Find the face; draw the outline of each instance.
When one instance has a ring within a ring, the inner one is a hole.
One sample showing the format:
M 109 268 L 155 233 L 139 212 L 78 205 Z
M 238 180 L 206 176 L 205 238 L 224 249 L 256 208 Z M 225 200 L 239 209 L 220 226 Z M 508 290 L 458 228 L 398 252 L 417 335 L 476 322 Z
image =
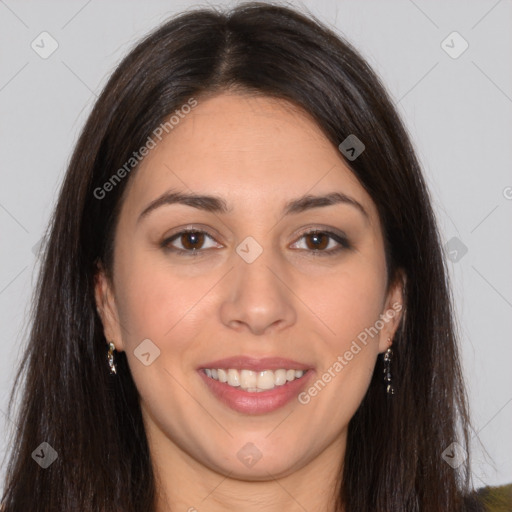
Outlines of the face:
M 348 168 L 337 149 L 306 114 L 283 101 L 262 97 L 223 94 L 203 100 L 150 151 L 128 185 L 116 229 L 112 283 L 100 271 L 95 292 L 107 339 L 114 342 L 118 351 L 125 351 L 140 398 L 141 409 L 152 448 L 220 473 L 255 480 L 288 475 L 328 455 L 334 465 L 342 458 L 348 424 L 367 391 L 378 354 L 386 350 L 400 320 L 401 286 L 388 287 L 382 230 L 375 204 Z M 177 194 L 209 197 L 180 199 Z

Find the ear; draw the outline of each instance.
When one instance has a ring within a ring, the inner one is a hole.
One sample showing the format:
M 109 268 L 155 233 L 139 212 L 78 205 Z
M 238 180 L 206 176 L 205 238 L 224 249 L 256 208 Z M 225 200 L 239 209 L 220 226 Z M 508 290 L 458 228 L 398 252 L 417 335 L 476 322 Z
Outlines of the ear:
M 402 317 L 405 318 L 405 306 L 404 301 L 406 281 L 407 281 L 405 273 L 399 270 L 395 279 L 389 287 L 383 310 L 379 318 L 385 323 L 379 333 L 379 353 L 386 351 L 392 345 L 395 334 L 400 324 Z
M 98 262 L 95 277 L 94 291 L 95 293 L 95 299 L 97 310 L 102 322 L 105 337 L 108 342 L 112 341 L 115 345 L 117 352 L 124 350 L 122 332 L 120 325 L 117 307 L 115 301 L 113 286 L 104 269 L 102 264 Z

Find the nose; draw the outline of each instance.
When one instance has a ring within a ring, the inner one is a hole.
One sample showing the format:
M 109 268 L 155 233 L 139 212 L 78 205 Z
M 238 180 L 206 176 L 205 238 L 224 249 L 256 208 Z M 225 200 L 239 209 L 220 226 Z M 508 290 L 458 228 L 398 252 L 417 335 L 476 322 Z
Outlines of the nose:
M 225 298 L 221 304 L 220 311 L 221 321 L 228 327 L 240 332 L 247 330 L 255 335 L 269 334 L 273 331 L 284 329 L 294 324 L 296 320 L 296 310 L 294 306 L 294 296 L 289 278 L 284 268 L 280 266 L 270 258 L 270 251 L 264 251 L 254 262 L 248 263 L 241 258 L 235 262 L 235 267 L 224 284 L 225 288 Z

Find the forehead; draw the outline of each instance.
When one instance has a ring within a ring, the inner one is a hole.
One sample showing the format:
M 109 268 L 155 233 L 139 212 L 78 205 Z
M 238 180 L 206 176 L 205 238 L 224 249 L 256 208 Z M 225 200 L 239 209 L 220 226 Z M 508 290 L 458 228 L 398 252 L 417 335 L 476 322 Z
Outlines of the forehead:
M 377 213 L 370 197 L 344 162 L 338 150 L 326 137 L 320 128 L 308 114 L 291 103 L 275 98 L 224 93 L 204 100 L 198 99 L 198 105 L 182 118 L 143 160 L 131 181 L 126 199 L 139 206 L 169 189 L 215 194 L 226 198 L 234 210 L 278 207 L 289 200 L 305 194 L 321 194 L 336 191 L 350 195 L 365 205 L 371 217 Z

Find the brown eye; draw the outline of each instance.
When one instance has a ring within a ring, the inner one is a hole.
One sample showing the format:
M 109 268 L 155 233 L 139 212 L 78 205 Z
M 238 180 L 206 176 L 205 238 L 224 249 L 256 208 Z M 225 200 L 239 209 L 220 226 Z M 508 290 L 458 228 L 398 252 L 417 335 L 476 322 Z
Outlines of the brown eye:
M 329 244 L 329 239 L 331 238 L 324 233 L 316 232 L 318 233 L 313 233 L 305 235 L 306 244 L 309 250 L 324 250 Z
M 314 255 L 333 255 L 345 249 L 350 249 L 351 245 L 346 237 L 342 235 L 328 231 L 313 230 L 302 234 L 298 241 L 294 245 L 298 248 L 307 251 Z
M 223 247 L 219 244 L 217 244 L 211 235 L 204 231 L 190 229 L 179 232 L 164 240 L 161 244 L 162 248 L 180 255 L 186 255 L 195 256 L 206 252 L 206 249 Z
M 185 250 L 195 250 L 200 249 L 204 242 L 205 237 L 203 232 L 187 232 L 180 235 L 180 241 L 182 245 Z

